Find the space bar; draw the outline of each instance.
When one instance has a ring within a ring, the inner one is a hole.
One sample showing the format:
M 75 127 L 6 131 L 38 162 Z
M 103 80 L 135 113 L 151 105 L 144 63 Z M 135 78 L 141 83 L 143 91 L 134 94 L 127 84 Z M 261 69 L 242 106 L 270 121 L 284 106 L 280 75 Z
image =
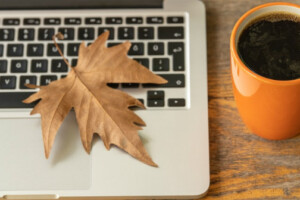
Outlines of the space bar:
M 0 92 L 0 108 L 31 108 L 36 104 L 27 104 L 21 102 L 33 93 L 34 92 Z

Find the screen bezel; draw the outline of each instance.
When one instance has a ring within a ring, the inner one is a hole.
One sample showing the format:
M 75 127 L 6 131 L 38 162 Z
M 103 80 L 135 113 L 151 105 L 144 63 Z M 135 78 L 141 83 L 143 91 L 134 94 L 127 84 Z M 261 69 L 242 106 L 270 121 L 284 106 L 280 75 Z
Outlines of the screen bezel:
M 18 10 L 23 9 L 21 10 L 32 9 L 93 9 L 98 8 L 105 9 L 109 9 L 116 8 L 114 9 L 123 8 L 162 8 L 163 3 L 161 2 L 164 0 L 62 0 L 7 0 L 0 0 L 0 10 L 14 10 L 14 9 Z

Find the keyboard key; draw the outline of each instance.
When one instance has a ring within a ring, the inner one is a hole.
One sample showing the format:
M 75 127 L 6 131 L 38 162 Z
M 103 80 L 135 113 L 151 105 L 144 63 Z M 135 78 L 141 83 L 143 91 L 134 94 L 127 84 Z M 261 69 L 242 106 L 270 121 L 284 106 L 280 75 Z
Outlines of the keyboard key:
M 139 98 L 138 100 L 143 104 L 144 104 L 144 99 Z
M 34 107 L 35 104 L 34 103 L 30 104 L 26 104 L 22 102 L 22 101 L 30 96 L 34 92 L 1 92 L 0 95 L 0 108 L 30 108 Z
M 44 24 L 47 25 L 60 25 L 61 23 L 61 19 L 59 18 L 45 18 L 44 20 Z
M 27 87 L 26 88 L 25 84 L 32 84 L 36 85 L 37 83 L 37 77 L 35 76 L 21 76 L 20 79 L 20 89 L 31 89 Z
M 164 107 L 164 100 L 147 100 L 147 106 L 150 107 Z
M 1 43 L 0 45 L 0 55 L 2 58 L 3 55 L 4 47 Z
M 7 56 L 12 57 L 18 57 L 23 55 L 23 44 L 8 44 L 7 47 Z
M 108 40 L 113 40 L 114 38 L 114 28 L 112 27 L 101 27 L 103 28 L 98 28 L 98 36 L 105 32 L 105 31 L 109 31 L 110 35 L 109 33 L 109 36 Z
M 152 27 L 139 27 L 138 30 L 138 38 L 141 39 L 154 39 L 154 28 Z
M 138 88 L 139 86 L 139 84 L 137 83 L 123 83 L 121 84 L 122 88 Z
M 143 22 L 143 18 L 141 17 L 127 17 L 126 19 L 126 23 L 129 24 L 142 24 Z
M 79 28 L 78 31 L 78 39 L 81 40 L 93 40 L 95 36 L 95 32 L 94 28 Z
M 117 83 L 109 83 L 106 85 L 112 88 L 117 89 L 119 86 L 119 84 Z
M 67 77 L 67 75 L 61 75 L 61 78 L 63 78 Z
M 169 59 L 167 58 L 154 58 L 153 61 L 153 68 L 152 66 L 153 71 L 167 71 L 171 70 L 169 68 Z
M 34 29 L 30 29 L 32 28 L 28 29 L 19 29 L 18 34 L 18 39 L 22 41 L 25 40 L 34 40 Z
M 51 65 L 51 72 L 68 72 L 68 67 L 66 63 L 65 64 L 64 60 L 60 59 L 54 59 L 56 60 L 52 60 Z
M 0 60 L 0 73 L 6 73 L 7 71 L 7 60 Z
M 165 95 L 164 91 L 160 91 L 162 90 L 158 91 L 148 91 L 147 94 L 147 99 L 150 100 L 163 100 L 165 96 Z
M 78 59 L 72 59 L 71 63 L 72 67 L 75 67 L 77 65 Z
M 0 89 L 15 89 L 16 87 L 16 76 L 1 76 L 0 79 Z
M 149 59 L 147 58 L 132 58 L 141 64 L 142 65 L 149 69 Z
M 48 66 L 48 60 L 44 59 L 40 60 L 32 60 L 31 63 L 31 72 L 47 72 Z
M 55 32 L 54 28 L 40 28 L 38 34 L 38 39 L 41 40 L 52 40 L 52 38 L 55 33 Z
M 70 56 L 78 56 L 78 54 L 80 43 L 69 43 L 67 47 L 67 55 Z
M 85 24 L 101 24 L 102 22 L 102 18 L 97 17 L 93 17 L 91 18 L 85 18 Z
M 107 17 L 105 20 L 106 24 L 122 24 L 122 18 L 120 17 Z
M 40 23 L 40 19 L 38 18 L 25 18 L 23 22 L 24 25 L 39 25 Z
M 128 55 L 144 55 L 144 43 L 132 43 L 131 46 L 130 51 L 129 49 Z
M 81 18 L 65 18 L 64 21 L 65 24 L 68 25 L 77 25 L 81 24 Z
M 163 17 L 147 17 L 147 23 L 150 24 L 162 24 L 163 22 Z
M 167 17 L 167 23 L 176 24 L 183 23 L 184 22 L 184 18 L 179 16 L 174 16 L 170 17 Z
M 27 72 L 27 60 L 11 60 L 11 72 L 14 73 L 18 73 Z
M 28 44 L 27 47 L 27 56 L 43 56 L 44 47 L 43 44 Z
M 132 27 L 119 27 L 118 30 L 118 39 L 123 40 L 135 39 L 134 38 L 134 28 Z
M 63 34 L 64 38 L 63 40 L 74 40 L 74 28 L 59 28 L 58 31 L 59 32 Z
M 0 29 L 0 41 L 10 41 L 14 40 L 14 31 L 16 30 L 12 29 Z
M 173 70 L 176 71 L 184 71 L 185 69 L 184 49 L 184 43 L 182 42 L 169 42 L 168 47 L 168 53 L 169 55 L 173 55 Z
M 155 88 L 153 87 L 162 88 L 181 88 L 185 87 L 185 75 L 183 74 L 159 74 L 160 76 L 168 81 L 168 83 L 164 84 L 143 84 L 143 87 L 148 88 Z
M 171 98 L 169 99 L 168 100 L 168 106 L 171 107 L 184 107 L 186 105 L 185 100 L 186 99 L 180 98 Z
M 183 27 L 158 27 L 158 38 L 161 39 L 183 39 L 184 37 L 184 31 Z
M 19 25 L 20 23 L 20 19 L 16 18 L 4 18 L 3 21 L 3 25 Z
M 111 47 L 115 46 L 119 44 L 120 44 L 122 43 L 118 43 L 114 42 L 115 43 L 109 43 L 108 42 L 107 47 Z
M 41 76 L 40 83 L 40 85 L 47 85 L 51 82 L 57 80 L 57 76 L 53 75 L 49 76 Z
M 161 43 L 148 43 L 148 55 L 164 55 L 164 43 L 160 42 Z
M 50 43 L 49 45 L 48 43 L 47 50 L 47 55 L 50 56 L 60 56 L 60 55 L 55 45 Z M 64 44 L 60 43 L 58 45 L 62 52 L 64 52 Z

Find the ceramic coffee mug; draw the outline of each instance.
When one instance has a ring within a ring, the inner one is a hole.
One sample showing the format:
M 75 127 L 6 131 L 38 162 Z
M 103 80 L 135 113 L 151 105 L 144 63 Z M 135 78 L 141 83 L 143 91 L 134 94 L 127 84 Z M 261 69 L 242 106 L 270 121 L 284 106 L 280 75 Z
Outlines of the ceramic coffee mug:
M 283 11 L 300 16 L 300 5 L 280 2 L 281 3 L 270 3 L 259 6 L 252 9 L 246 13 L 239 19 L 235 25 L 231 35 L 230 47 L 231 59 L 231 71 L 234 94 L 237 106 L 243 120 L 250 130 L 254 133 L 266 139 L 279 140 L 293 137 L 300 133 L 300 79 L 284 81 L 270 79 L 259 75 L 249 69 L 242 61 L 237 52 L 237 45 L 239 37 L 242 31 L 251 21 L 260 16 L 268 13 L 281 12 Z

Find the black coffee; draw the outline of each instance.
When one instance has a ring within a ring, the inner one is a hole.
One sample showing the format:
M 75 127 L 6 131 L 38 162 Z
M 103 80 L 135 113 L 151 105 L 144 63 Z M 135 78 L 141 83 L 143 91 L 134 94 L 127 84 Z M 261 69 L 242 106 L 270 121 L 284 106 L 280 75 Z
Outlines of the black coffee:
M 271 79 L 280 80 L 291 80 L 300 78 L 300 17 L 291 14 L 283 13 L 273 13 L 256 19 L 249 24 L 242 32 L 238 41 L 238 51 L 239 55 L 245 64 L 252 70 L 258 74 Z

